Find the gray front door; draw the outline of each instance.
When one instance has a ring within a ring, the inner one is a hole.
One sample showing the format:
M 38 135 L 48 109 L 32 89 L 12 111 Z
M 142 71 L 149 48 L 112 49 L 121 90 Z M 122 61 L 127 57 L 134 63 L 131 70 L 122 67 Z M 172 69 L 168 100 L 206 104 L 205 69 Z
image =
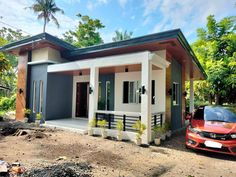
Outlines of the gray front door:
M 181 66 L 177 61 L 173 59 L 171 65 L 171 86 L 172 90 L 171 103 L 171 126 L 172 130 L 176 130 L 181 128 L 182 126 L 182 105 L 182 71 Z

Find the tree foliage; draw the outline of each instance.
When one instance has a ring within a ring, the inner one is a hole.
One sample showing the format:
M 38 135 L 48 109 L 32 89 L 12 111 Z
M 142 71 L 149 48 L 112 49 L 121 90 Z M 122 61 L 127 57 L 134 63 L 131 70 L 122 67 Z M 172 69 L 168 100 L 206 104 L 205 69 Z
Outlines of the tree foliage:
M 43 31 L 44 32 L 45 32 L 46 26 L 46 24 L 50 22 L 51 20 L 55 23 L 57 27 L 59 27 L 59 23 L 57 19 L 54 15 L 58 12 L 64 13 L 64 11 L 58 7 L 57 6 L 55 2 L 55 0 L 36 0 L 36 1 L 32 6 L 28 7 L 35 12 L 33 13 L 37 13 L 38 15 L 37 19 L 42 19 L 44 20 Z
M 207 80 L 200 83 L 198 81 L 195 85 L 196 95 L 202 95 L 201 98 L 197 96 L 196 99 L 201 99 L 201 101 L 207 101 L 212 102 L 213 99 L 216 104 L 231 103 L 236 103 L 236 32 L 235 34 L 236 26 L 236 17 L 234 16 L 224 18 L 217 22 L 213 15 L 207 16 L 207 23 L 206 28 L 197 29 L 197 33 L 198 37 L 197 41 L 193 43 L 192 47 L 199 60 L 206 72 L 208 76 Z
M 113 42 L 119 41 L 126 40 L 131 38 L 133 34 L 133 32 L 127 32 L 127 30 L 124 31 L 124 32 L 116 30 L 115 33 L 115 35 L 112 39 Z
M 77 18 L 78 16 L 80 20 L 78 25 L 75 30 L 75 31 L 70 30 L 63 34 L 64 38 L 64 40 L 78 47 L 84 47 L 91 46 L 103 43 L 103 41 L 98 30 L 103 28 L 105 27 L 101 22 L 101 21 L 97 19 L 93 19 L 86 15 L 77 14 Z
M 2 86 L 6 87 L 10 89 L 10 93 L 14 93 L 16 88 L 16 84 L 17 76 L 16 78 L 17 68 L 17 58 L 13 55 L 0 52 L 0 86 Z M 1 30 L 0 28 L 0 46 L 2 46 L 8 44 L 8 43 L 20 40 L 28 36 L 24 36 L 20 30 L 14 30 L 10 28 L 5 28 L 4 26 Z M 4 94 L 4 93 L 0 91 L 0 97 L 6 94 Z

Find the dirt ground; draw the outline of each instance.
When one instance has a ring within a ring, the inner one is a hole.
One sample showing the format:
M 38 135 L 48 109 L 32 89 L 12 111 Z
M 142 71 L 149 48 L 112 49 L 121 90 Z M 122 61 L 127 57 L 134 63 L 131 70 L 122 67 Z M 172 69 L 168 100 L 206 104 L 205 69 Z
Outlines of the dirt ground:
M 185 177 L 236 177 L 236 158 L 231 156 L 201 152 L 197 152 L 185 149 L 184 144 L 184 138 L 183 134 L 176 135 L 159 147 L 154 146 L 146 147 L 139 147 L 130 142 L 120 142 L 113 140 L 103 139 L 100 137 L 94 137 L 66 131 L 48 129 L 43 132 L 48 135 L 42 138 L 30 137 L 26 135 L 18 136 L 9 135 L 7 136 L 0 135 L 0 159 L 10 163 L 17 161 L 28 171 L 35 169 L 39 169 L 54 165 L 66 163 L 85 163 L 91 165 L 90 174 L 95 177 L 100 176 L 120 177 L 118 176 L 132 177 L 153 176 L 174 177 L 178 176 Z M 4 124 L 4 123 L 0 121 L 0 131 Z

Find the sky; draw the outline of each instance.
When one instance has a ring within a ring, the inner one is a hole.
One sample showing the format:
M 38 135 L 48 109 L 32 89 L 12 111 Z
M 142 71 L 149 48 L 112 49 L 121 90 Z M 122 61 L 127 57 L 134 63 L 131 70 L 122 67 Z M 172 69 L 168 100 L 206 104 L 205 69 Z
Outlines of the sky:
M 215 15 L 217 21 L 226 16 L 236 15 L 236 0 L 55 0 L 57 6 L 64 10 L 65 14 L 55 14 L 60 24 L 60 28 L 57 28 L 53 22 L 49 23 L 46 28 L 46 32 L 61 37 L 66 31 L 75 29 L 79 19 L 76 14 L 88 15 L 92 18 L 97 18 L 105 25 L 104 29 L 100 30 L 101 35 L 105 43 L 111 42 L 115 30 L 123 31 L 125 30 L 133 32 L 133 37 L 141 36 L 173 29 L 180 28 L 189 42 L 190 44 L 196 40 L 196 28 L 205 27 L 206 23 L 206 17 L 209 15 Z M 35 0 L 0 0 L 0 28 L 4 26 L 8 28 L 7 24 L 22 30 L 26 34 L 35 35 L 42 32 L 43 28 L 43 21 L 37 19 L 37 15 L 27 8 L 33 4 Z

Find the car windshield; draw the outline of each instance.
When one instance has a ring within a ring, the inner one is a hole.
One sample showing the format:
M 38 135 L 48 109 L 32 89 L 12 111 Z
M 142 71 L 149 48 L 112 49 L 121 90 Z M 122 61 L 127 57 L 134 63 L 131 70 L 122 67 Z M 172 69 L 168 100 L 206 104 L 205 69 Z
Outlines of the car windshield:
M 236 112 L 232 108 L 224 107 L 218 107 L 206 106 L 204 107 L 199 107 L 195 113 L 194 115 L 194 119 L 200 120 L 211 121 L 227 122 L 236 123 Z

